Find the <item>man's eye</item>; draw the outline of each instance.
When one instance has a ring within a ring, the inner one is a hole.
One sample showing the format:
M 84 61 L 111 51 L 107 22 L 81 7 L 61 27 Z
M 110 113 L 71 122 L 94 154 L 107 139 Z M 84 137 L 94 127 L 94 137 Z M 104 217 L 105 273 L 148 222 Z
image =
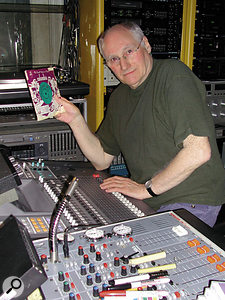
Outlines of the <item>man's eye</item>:
M 131 55 L 133 53 L 133 49 L 129 49 L 126 51 L 126 55 Z
M 118 57 L 113 57 L 109 60 L 113 63 L 115 63 L 119 62 L 120 58 Z

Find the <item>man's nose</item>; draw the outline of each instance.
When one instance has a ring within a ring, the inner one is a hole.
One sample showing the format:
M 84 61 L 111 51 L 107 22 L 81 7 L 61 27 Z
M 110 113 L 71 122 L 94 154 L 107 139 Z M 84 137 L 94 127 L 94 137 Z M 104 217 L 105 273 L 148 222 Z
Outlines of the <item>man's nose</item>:
M 127 69 L 127 68 L 130 64 L 128 59 L 125 57 L 121 57 L 120 60 L 120 66 L 122 70 Z

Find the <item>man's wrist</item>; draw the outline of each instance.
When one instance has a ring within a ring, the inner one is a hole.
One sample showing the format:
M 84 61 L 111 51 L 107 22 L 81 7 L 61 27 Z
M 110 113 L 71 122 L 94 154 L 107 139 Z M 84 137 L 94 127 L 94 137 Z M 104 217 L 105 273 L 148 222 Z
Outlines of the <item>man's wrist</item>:
M 78 114 L 73 118 L 71 122 L 68 123 L 68 124 L 71 128 L 72 129 L 77 127 L 81 125 L 81 122 L 85 121 L 84 120 L 83 116 L 79 113 L 80 114 Z
M 149 194 L 153 197 L 157 197 L 159 195 L 155 193 L 152 189 L 152 180 L 150 179 L 151 180 L 146 181 L 144 185 L 145 185 L 145 187 Z

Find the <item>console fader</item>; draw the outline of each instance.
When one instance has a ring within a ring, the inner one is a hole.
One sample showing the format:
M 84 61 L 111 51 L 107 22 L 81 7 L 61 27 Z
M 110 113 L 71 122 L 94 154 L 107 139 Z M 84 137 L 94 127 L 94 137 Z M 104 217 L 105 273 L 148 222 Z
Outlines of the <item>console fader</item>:
M 161 270 L 168 272 L 169 282 L 157 284 L 149 284 L 149 288 L 156 291 L 163 291 L 168 294 L 165 299 L 169 300 L 176 299 L 188 300 L 197 299 L 197 296 L 203 293 L 204 287 L 208 286 L 210 280 L 225 280 L 225 247 L 220 247 L 209 238 L 211 229 L 195 217 L 188 222 L 186 220 L 190 213 L 180 209 L 176 213 L 172 211 L 103 226 L 72 233 L 72 238 L 69 247 L 69 257 L 64 258 L 63 246 L 59 244 L 59 261 L 53 264 L 49 259 L 48 239 L 36 240 L 34 244 L 48 276 L 48 280 L 40 287 L 46 299 L 51 300 L 79 300 L 99 299 L 102 291 L 107 290 L 113 280 L 117 285 L 118 281 L 131 282 L 131 278 L 145 274 L 150 277 Z M 192 226 L 192 222 L 199 227 L 199 230 Z M 225 242 L 221 240 L 221 246 Z

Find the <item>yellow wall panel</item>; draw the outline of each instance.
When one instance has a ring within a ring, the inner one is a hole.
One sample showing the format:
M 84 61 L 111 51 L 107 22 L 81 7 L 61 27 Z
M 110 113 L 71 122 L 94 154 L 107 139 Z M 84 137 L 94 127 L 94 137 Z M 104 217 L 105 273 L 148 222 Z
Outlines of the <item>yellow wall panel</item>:
M 183 10 L 182 31 L 182 37 L 181 54 L 180 59 L 192 70 L 193 62 L 194 40 L 195 28 L 196 8 L 196 0 L 184 0 L 183 3 Z
M 104 115 L 104 72 L 102 59 L 98 51 L 97 44 L 97 39 L 100 34 L 104 29 L 104 0 L 80 0 L 80 76 L 80 80 L 90 85 L 90 92 L 87 98 L 87 105 L 88 109 L 87 117 L 89 126 L 92 131 L 96 131 L 102 120 Z

